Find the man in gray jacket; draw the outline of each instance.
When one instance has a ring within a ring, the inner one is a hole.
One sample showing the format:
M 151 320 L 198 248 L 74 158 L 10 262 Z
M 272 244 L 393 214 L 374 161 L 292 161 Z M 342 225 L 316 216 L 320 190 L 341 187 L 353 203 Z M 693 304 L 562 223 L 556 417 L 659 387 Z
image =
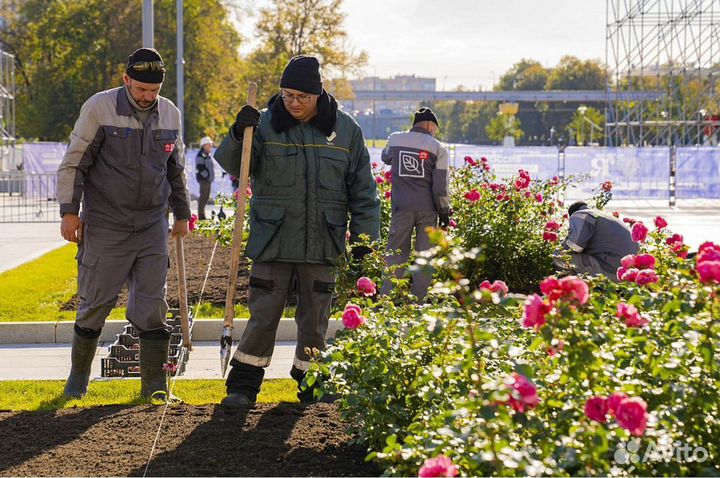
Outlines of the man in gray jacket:
M 572 263 L 571 267 L 577 273 L 595 274 L 605 274 L 610 280 L 617 281 L 616 273 L 621 264 L 622 257 L 629 254 L 636 254 L 639 249 L 638 244 L 632 240 L 630 232 L 623 222 L 609 214 L 589 208 L 585 202 L 579 201 L 572 204 L 568 209 L 569 219 L 569 228 L 568 235 L 562 245 L 570 251 Z M 571 268 L 555 258 L 555 265 L 562 269 Z
M 64 390 L 65 397 L 81 398 L 87 391 L 91 365 L 102 328 L 117 299 L 123 284 L 127 283 L 129 294 L 126 316 L 140 333 L 141 396 L 148 397 L 157 391 L 168 392 L 164 367 L 168 354 L 170 328 L 166 323 L 167 304 L 164 298 L 168 264 L 168 222 L 166 213 L 169 204 L 175 219 L 171 235 L 187 235 L 190 211 L 184 166 L 184 146 L 182 141 L 179 111 L 171 101 L 159 95 L 166 67 L 155 49 L 141 48 L 130 55 L 124 76 L 124 86 L 95 94 L 85 102 L 72 132 L 67 150 L 57 174 L 58 199 L 62 218 L 61 233 L 66 240 L 78 243 L 78 289 L 79 303 L 72 346 L 72 368 Z
M 413 126 L 410 130 L 391 134 L 381 156 L 384 163 L 391 166 L 392 180 L 392 214 L 387 249 L 391 254 L 386 261 L 389 266 L 393 266 L 406 263 L 409 259 L 412 234 L 416 233 L 415 250 L 419 252 L 427 250 L 431 245 L 425 228 L 439 226 L 445 229 L 449 223 L 450 203 L 448 191 L 448 152 L 434 136 L 438 129 L 438 121 L 431 108 L 420 108 L 414 115 Z M 411 291 L 420 301 L 424 299 L 432 278 L 428 273 L 416 273 L 413 277 Z M 392 288 L 392 281 L 386 277 L 381 290 L 381 294 L 388 294 Z M 404 274 L 404 268 L 397 268 L 394 276 L 399 277 Z M 401 252 L 396 255 L 391 252 L 397 250 Z

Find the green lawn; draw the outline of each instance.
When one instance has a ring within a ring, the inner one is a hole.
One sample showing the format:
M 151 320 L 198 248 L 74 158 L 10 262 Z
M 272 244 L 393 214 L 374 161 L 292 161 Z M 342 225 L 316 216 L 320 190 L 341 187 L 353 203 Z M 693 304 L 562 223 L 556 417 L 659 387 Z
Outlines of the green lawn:
M 60 311 L 61 306 L 73 297 L 77 289 L 77 266 L 74 258 L 78 247 L 70 243 L 31 262 L 0 274 L 0 322 L 72 321 L 75 317 L 75 311 Z M 194 316 L 199 319 L 224 318 L 224 308 L 202 303 Z M 108 320 L 125 320 L 125 307 L 117 307 L 111 313 Z M 245 304 L 235 304 L 235 317 L 250 317 L 249 312 Z M 294 317 L 294 308 L 287 308 L 284 317 Z
M 20 411 L 35 410 L 46 410 L 77 407 L 82 408 L 109 405 L 130 405 L 144 403 L 139 397 L 140 380 L 116 380 L 91 382 L 86 396 L 80 400 L 65 400 L 62 396 L 65 381 L 49 380 L 47 381 L 0 381 L 0 410 Z M 224 380 L 188 380 L 180 379 L 175 382 L 172 392 L 186 403 L 193 405 L 213 404 L 219 403 L 226 393 Z M 291 379 L 264 380 L 258 402 L 297 402 L 296 394 L 297 390 L 296 382 Z

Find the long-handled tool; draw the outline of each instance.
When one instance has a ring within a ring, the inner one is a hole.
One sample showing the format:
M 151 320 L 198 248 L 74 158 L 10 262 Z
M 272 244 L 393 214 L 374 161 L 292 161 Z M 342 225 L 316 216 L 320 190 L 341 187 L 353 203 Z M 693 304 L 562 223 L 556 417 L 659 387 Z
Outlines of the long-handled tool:
M 182 235 L 177 234 L 176 239 L 176 265 L 178 278 L 179 292 L 179 300 L 182 336 L 183 341 L 182 345 L 188 351 L 192 350 L 192 345 L 190 336 L 189 317 L 187 298 L 187 291 L 184 254 L 184 245 Z
M 224 377 L 230 358 L 232 343 L 232 336 L 234 313 L 234 301 L 237 283 L 244 226 L 247 193 L 252 146 L 253 126 L 247 126 L 243 133 L 243 139 L 239 189 L 237 195 L 237 207 L 235 216 L 231 255 L 231 264 L 226 297 L 224 326 L 220 340 L 220 350 L 221 372 Z M 256 102 L 257 88 L 256 83 L 250 83 L 248 91 L 247 104 L 254 107 Z

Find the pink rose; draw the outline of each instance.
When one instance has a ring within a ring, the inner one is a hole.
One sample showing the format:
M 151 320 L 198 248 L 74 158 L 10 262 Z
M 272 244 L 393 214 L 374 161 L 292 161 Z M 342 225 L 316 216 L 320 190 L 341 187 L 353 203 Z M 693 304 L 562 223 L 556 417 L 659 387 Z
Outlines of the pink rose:
M 707 261 L 720 261 L 720 245 L 717 245 L 711 242 L 705 242 L 699 247 L 696 259 L 696 263 L 700 264 L 699 263 Z
M 623 302 L 619 302 L 617 306 L 616 318 L 624 319 L 627 327 L 636 328 L 640 328 L 650 323 L 649 321 L 641 316 L 638 310 L 634 305 Z
M 635 267 L 642 270 L 645 269 L 654 269 L 655 267 L 656 261 L 655 257 L 650 254 L 640 254 L 635 257 Z
M 420 477 L 453 477 L 458 475 L 458 470 L 456 466 L 452 464 L 452 461 L 447 457 L 443 455 L 439 455 L 435 457 L 427 459 L 419 470 L 418 475 Z
M 457 223 L 454 219 L 450 219 L 448 225 L 449 228 L 455 229 L 457 227 Z
M 558 240 L 558 236 L 556 233 L 552 232 L 545 231 L 543 234 L 543 240 L 547 242 L 557 242 Z
M 491 290 L 501 296 L 501 297 L 507 295 L 509 291 L 509 289 L 505 283 L 504 282 L 504 281 L 499 280 L 495 280 L 491 286 Z
M 196 225 L 197 219 L 198 221 L 198 216 L 194 214 L 192 214 L 189 219 L 188 222 L 188 227 L 191 232 L 195 230 L 197 226 Z
M 696 264 L 696 270 L 699 276 L 701 282 L 705 283 L 710 282 L 715 282 L 720 283 L 720 261 L 706 261 Z
M 379 184 L 383 184 L 385 181 L 382 176 L 376 176 L 375 179 L 376 183 Z
M 487 163 L 488 161 L 489 160 L 485 157 L 481 157 L 480 160 L 483 163 Z
M 645 285 L 651 283 L 656 283 L 659 279 L 655 271 L 651 269 L 644 270 L 638 271 L 635 281 L 638 285 Z
M 531 191 L 525 191 L 524 196 L 529 199 L 532 195 Z
M 628 269 L 635 267 L 635 260 L 636 255 L 628 254 L 621 259 L 621 264 L 623 268 Z
M 658 216 L 654 219 L 654 223 L 657 229 L 661 229 L 665 228 L 668 224 L 666 220 L 662 217 Z
M 668 245 L 672 245 L 679 242 L 680 243 L 684 243 L 684 239 L 682 235 L 676 233 L 666 239 L 666 242 Z
M 631 282 L 635 282 L 637 276 L 640 271 L 636 268 L 630 268 L 621 276 L 621 280 L 624 281 Z
M 376 288 L 376 284 L 372 280 L 367 277 L 362 277 L 358 279 L 356 286 L 359 292 L 366 296 L 371 296 L 375 295 L 377 291 Z
M 550 221 L 546 223 L 545 228 L 546 230 L 551 231 L 556 231 L 560 230 L 561 226 L 555 221 Z
M 535 293 L 527 298 L 524 305 L 523 322 L 523 326 L 527 328 L 534 328 L 537 330 L 547 322 L 545 316 L 552 308 L 544 302 L 542 298 Z
M 490 171 L 491 168 L 490 167 L 487 163 L 483 163 L 483 165 L 482 166 L 484 171 Z
M 629 397 L 622 392 L 615 392 L 609 396 L 607 400 L 608 406 L 608 412 L 611 416 L 615 416 L 615 414 L 620 403 L 624 399 Z
M 465 156 L 464 160 L 466 164 L 467 164 L 473 167 L 477 166 L 479 164 L 470 156 Z
M 509 400 L 509 404 L 515 411 L 523 413 L 527 409 L 535 408 L 539 402 L 539 399 L 535 385 L 524 376 L 514 372 L 511 376 L 513 380 L 512 384 L 510 385 L 511 393 Z
M 643 242 L 647 239 L 648 229 L 642 222 L 637 222 L 632 225 L 631 236 L 632 240 L 636 242 Z
M 523 170 L 519 170 L 519 176 L 516 180 L 514 184 L 517 190 L 522 190 L 527 189 L 530 185 L 531 179 L 527 171 Z
M 603 183 L 602 182 L 601 189 L 605 192 L 610 192 L 612 189 L 613 185 L 611 181 L 607 181 Z
M 617 269 L 616 274 L 618 281 L 622 281 L 623 279 L 622 280 L 623 275 L 627 272 L 627 268 L 621 266 Z
M 354 329 L 364 324 L 365 318 L 361 314 L 362 310 L 359 306 L 352 304 L 347 304 L 343 312 L 342 317 L 343 326 L 348 329 Z
M 607 421 L 608 401 L 605 397 L 595 396 L 586 401 L 584 409 L 585 415 L 590 419 L 597 422 L 604 423 Z
M 564 342 L 562 341 L 558 341 L 557 344 L 549 346 L 546 350 L 549 356 L 553 357 L 564 349 Z
M 558 280 L 553 277 L 549 277 L 543 280 L 540 285 L 541 290 L 553 304 L 556 300 L 563 298 L 567 300 L 577 302 L 581 305 L 585 304 L 589 298 L 589 288 L 586 282 L 575 276 L 569 276 Z
M 629 431 L 633 435 L 638 436 L 642 436 L 646 428 L 648 419 L 647 406 L 646 402 L 641 397 L 629 397 L 620 401 L 615 412 L 615 417 L 618 424 L 623 428 Z
M 479 192 L 475 189 L 472 189 L 469 193 L 465 193 L 464 197 L 469 201 L 471 202 L 475 202 L 479 200 L 481 196 Z
M 611 214 L 616 218 L 619 218 L 620 216 L 619 212 L 615 211 Z
M 543 201 L 543 197 L 541 193 L 536 193 L 535 198 L 535 199 L 538 203 L 542 203 Z
M 389 170 L 383 173 L 384 178 L 388 183 L 392 183 L 392 172 Z
M 685 245 L 681 243 L 674 243 L 672 246 L 672 251 L 679 257 L 684 259 L 687 258 L 688 253 L 689 249 L 688 246 Z
M 377 162 L 373 162 L 372 161 L 371 166 L 373 169 L 377 169 L 379 165 Z
M 484 289 L 488 291 L 491 291 L 491 284 L 489 280 L 485 280 L 479 285 L 479 289 Z
M 386 191 L 384 195 L 385 199 L 391 199 L 392 195 L 392 192 L 390 191 Z

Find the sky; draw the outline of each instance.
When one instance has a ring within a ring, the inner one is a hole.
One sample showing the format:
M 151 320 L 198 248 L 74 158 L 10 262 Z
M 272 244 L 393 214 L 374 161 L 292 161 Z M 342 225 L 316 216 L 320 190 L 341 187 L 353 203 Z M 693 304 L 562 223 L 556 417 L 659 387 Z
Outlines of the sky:
M 462 85 L 468 90 L 490 89 L 502 74 L 523 58 L 535 59 L 547 67 L 555 66 L 562 56 L 569 54 L 584 59 L 605 60 L 605 37 L 606 13 L 605 0 L 447 0 L 443 2 L 427 0 L 344 0 L 343 5 L 348 42 L 354 49 L 367 51 L 369 60 L 364 74 L 383 77 L 412 74 L 437 78 L 437 88 L 450 90 Z M 238 23 L 240 31 L 248 40 L 242 50 L 247 53 L 252 47 L 253 29 L 257 16 L 243 15 Z M 254 8 L 267 4 L 266 0 L 251 1 Z

